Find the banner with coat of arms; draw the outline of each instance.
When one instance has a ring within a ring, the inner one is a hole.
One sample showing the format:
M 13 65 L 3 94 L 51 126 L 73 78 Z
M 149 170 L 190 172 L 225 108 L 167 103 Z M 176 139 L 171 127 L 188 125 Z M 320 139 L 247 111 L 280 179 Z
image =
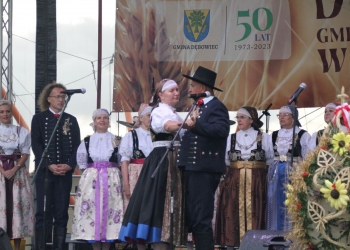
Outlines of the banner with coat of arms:
M 210 9 L 206 9 L 204 10 L 185 10 L 184 13 L 184 27 L 183 25 L 184 34 L 189 41 L 194 42 L 199 42 L 206 38 L 209 32 L 210 22 Z
M 334 100 L 342 85 L 346 86 L 345 92 L 350 92 L 350 53 L 349 49 L 350 39 L 350 0 L 215 0 L 201 1 L 179 0 L 117 0 L 116 23 L 116 40 L 114 86 L 114 111 L 137 111 L 140 104 L 149 102 L 153 90 L 152 86 L 163 78 L 172 78 L 179 84 L 181 95 L 178 111 L 186 111 L 191 103 L 187 96 L 189 80 L 181 74 L 192 75 L 199 65 L 217 72 L 216 86 L 224 91 L 214 93 L 232 112 L 245 105 L 252 106 L 263 110 L 272 102 L 272 108 L 277 109 L 284 105 L 301 83 L 306 83 L 307 87 L 299 97 L 299 107 L 309 107 L 322 106 Z

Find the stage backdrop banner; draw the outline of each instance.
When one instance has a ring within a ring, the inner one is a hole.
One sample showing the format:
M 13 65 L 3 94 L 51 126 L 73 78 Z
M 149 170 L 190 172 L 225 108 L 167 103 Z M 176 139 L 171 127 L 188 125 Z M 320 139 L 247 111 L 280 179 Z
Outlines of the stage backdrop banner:
M 179 84 L 181 95 L 178 111 L 186 111 L 192 102 L 187 97 L 189 80 L 181 74 L 192 75 L 199 65 L 217 72 L 216 86 L 224 91 L 214 93 L 222 101 L 232 112 L 245 105 L 254 106 L 259 109 L 264 109 L 272 103 L 272 108 L 277 109 L 285 104 L 302 82 L 308 86 L 300 95 L 298 107 L 322 106 L 329 102 L 337 100 L 336 96 L 344 85 L 346 93 L 350 93 L 350 0 L 208 0 L 204 1 L 174 0 L 117 0 L 116 23 L 116 40 L 114 86 L 114 111 L 136 111 L 141 103 L 148 103 L 154 90 L 153 85 L 164 78 L 172 78 Z

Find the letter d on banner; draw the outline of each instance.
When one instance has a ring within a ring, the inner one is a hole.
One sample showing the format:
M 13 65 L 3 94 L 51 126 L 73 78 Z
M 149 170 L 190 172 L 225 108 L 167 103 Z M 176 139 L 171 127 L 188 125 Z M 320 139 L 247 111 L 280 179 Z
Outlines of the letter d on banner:
M 317 15 L 316 18 L 319 19 L 324 19 L 333 18 L 337 16 L 340 12 L 343 2 L 343 0 L 336 0 L 334 1 L 333 10 L 330 16 L 326 17 L 324 11 L 324 9 L 323 0 L 316 0 Z M 325 1 L 329 2 L 331 1 L 327 0 Z M 326 8 L 327 10 L 328 13 L 328 8 Z

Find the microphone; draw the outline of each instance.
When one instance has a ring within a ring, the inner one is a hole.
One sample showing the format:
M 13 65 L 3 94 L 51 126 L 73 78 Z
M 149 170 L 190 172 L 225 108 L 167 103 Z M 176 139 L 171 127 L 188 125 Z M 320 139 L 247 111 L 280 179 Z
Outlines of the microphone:
M 87 91 L 86 90 L 85 88 L 80 88 L 82 89 L 73 89 L 61 91 L 62 94 L 73 95 L 71 94 L 79 93 L 83 94 Z
M 287 104 L 288 105 L 289 105 L 297 99 L 300 94 L 307 86 L 305 83 L 301 83 L 299 87 L 291 97 L 288 101 Z
M 190 98 L 197 99 L 201 97 L 207 97 L 211 96 L 211 95 L 209 91 L 205 91 L 204 93 L 193 94 L 189 94 L 188 97 Z

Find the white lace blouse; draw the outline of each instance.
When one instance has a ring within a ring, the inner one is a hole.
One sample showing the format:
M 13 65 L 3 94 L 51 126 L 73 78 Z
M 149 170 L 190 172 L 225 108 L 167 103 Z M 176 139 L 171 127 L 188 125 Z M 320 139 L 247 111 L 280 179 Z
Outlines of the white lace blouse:
M 317 146 L 316 143 L 316 142 L 318 135 L 318 131 L 316 132 L 314 132 L 310 138 L 308 144 L 308 149 L 311 151 L 315 150 Z
M 239 130 L 236 134 L 236 142 L 235 149 L 241 151 L 241 158 L 245 160 L 250 158 L 251 156 L 251 150 L 253 150 L 257 148 L 257 139 L 258 131 L 251 127 L 249 129 L 245 130 Z M 269 135 L 265 133 L 262 133 L 262 148 L 265 152 L 265 156 L 267 159 L 271 158 L 273 158 L 267 154 L 271 151 L 269 147 Z M 227 142 L 226 152 L 229 152 L 231 149 L 231 135 L 232 137 L 231 133 L 228 137 Z M 229 165 L 229 158 L 227 153 L 226 156 L 226 164 Z
M 7 155 L 11 155 L 18 146 L 19 144 L 19 149 L 22 154 L 30 154 L 31 139 L 30 135 L 27 129 L 26 129 L 22 127 L 20 128 L 19 137 L 17 133 L 19 127 L 15 125 L 9 124 L 11 125 L 0 124 L 0 145 L 5 153 Z
M 148 131 L 140 127 L 140 128 L 135 129 L 138 139 L 138 144 L 139 148 L 144 154 L 147 157 L 153 149 L 152 139 L 150 131 Z M 121 162 L 126 161 L 130 161 L 133 155 L 133 139 L 132 134 L 133 133 L 129 132 L 122 138 L 120 145 L 119 146 L 119 151 L 118 151 L 121 157 Z
M 182 122 L 183 121 L 181 117 L 177 114 L 174 108 L 166 104 L 160 103 L 159 102 L 159 107 L 157 107 L 152 111 L 151 116 L 151 126 L 154 132 L 157 133 L 169 133 L 164 128 L 164 126 L 166 122 L 171 120 L 172 121 Z
M 278 135 L 276 141 L 277 150 L 280 156 L 281 155 L 287 155 L 287 154 L 289 147 L 292 143 L 293 128 L 289 129 L 285 129 L 283 128 L 278 131 Z M 310 134 L 306 131 L 302 136 L 300 139 L 301 149 L 302 158 L 303 158 L 307 155 L 308 149 L 308 145 L 310 138 Z M 296 126 L 295 129 L 295 134 L 298 134 L 301 129 L 300 128 Z M 272 143 L 272 136 L 270 136 L 270 144 L 273 148 Z
M 113 144 L 115 137 L 116 136 L 109 132 L 105 132 L 107 133 L 95 133 L 90 136 L 89 151 L 91 159 L 95 162 L 102 161 L 109 161 L 110 157 L 111 157 L 113 152 L 114 152 L 114 144 Z M 79 146 L 77 152 L 77 165 L 78 163 L 80 169 L 84 169 L 87 167 L 88 161 L 88 156 L 84 140 L 83 140 Z

